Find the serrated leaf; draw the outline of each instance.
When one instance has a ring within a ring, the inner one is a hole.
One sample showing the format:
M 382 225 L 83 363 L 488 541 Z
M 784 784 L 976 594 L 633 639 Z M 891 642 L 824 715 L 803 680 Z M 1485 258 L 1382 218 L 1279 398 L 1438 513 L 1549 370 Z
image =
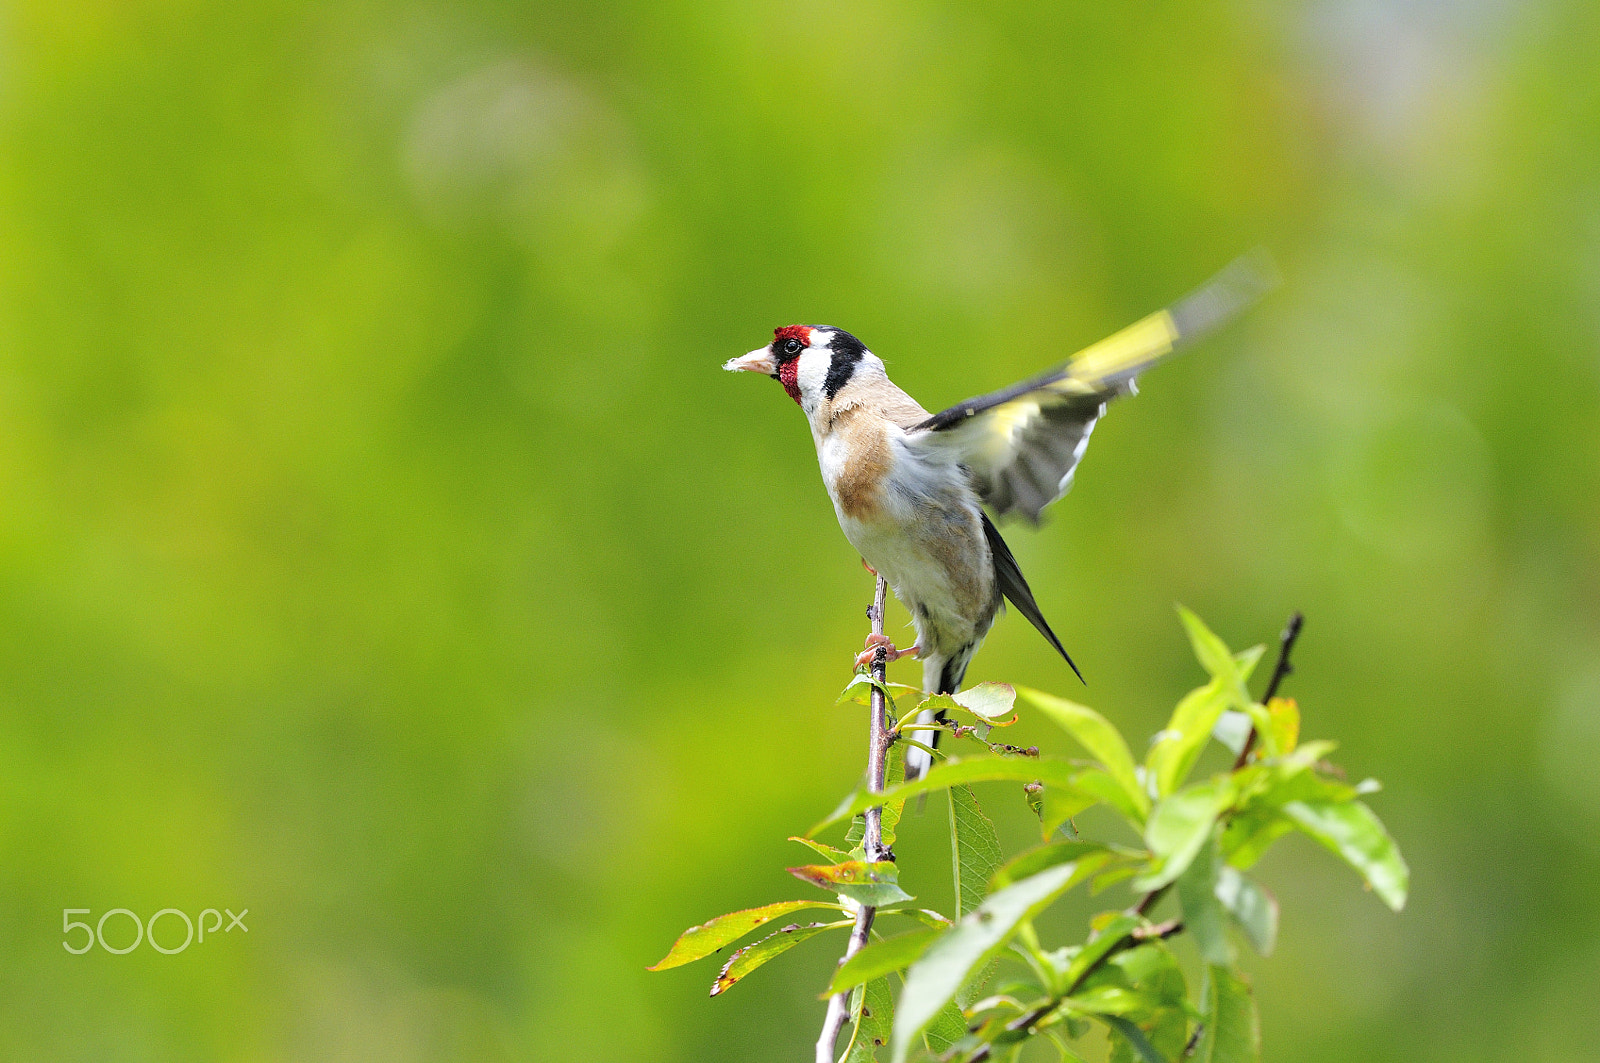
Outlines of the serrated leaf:
M 956 785 L 982 781 L 1042 781 L 1048 786 L 1072 790 L 1077 775 L 1084 770 L 1067 761 L 1048 758 L 979 756 L 952 758 L 938 764 L 917 780 L 890 788 L 876 795 L 860 790 L 849 796 L 826 818 L 807 831 L 807 836 L 814 836 L 831 825 L 853 816 L 879 802 L 903 801 L 911 797 Z
M 1396 845 L 1376 815 L 1361 801 L 1350 801 L 1342 803 L 1291 802 L 1283 806 L 1282 813 L 1300 830 L 1334 852 L 1360 873 L 1384 902 L 1396 912 L 1404 908 L 1409 882 L 1409 870 Z
M 727 913 L 690 928 L 683 932 L 662 960 L 646 969 L 652 971 L 666 970 L 705 957 L 772 920 L 799 910 L 824 908 L 842 911 L 843 907 L 837 903 L 801 900 L 781 902 L 761 907 Z
M 1224 775 L 1188 787 L 1162 799 L 1152 812 L 1144 835 L 1153 855 L 1152 868 L 1134 881 L 1135 890 L 1150 891 L 1173 881 L 1184 871 L 1208 839 L 1219 816 L 1233 801 L 1235 794 L 1232 776 Z
M 1233 867 L 1223 863 L 1218 869 L 1215 892 L 1218 900 L 1244 933 L 1257 953 L 1264 957 L 1270 955 L 1275 945 L 1279 914 L 1277 902 L 1270 893 Z
M 892 1031 L 893 1013 L 893 1001 L 891 987 L 886 977 L 868 983 L 857 991 L 858 996 L 852 1000 L 852 1014 L 854 1021 L 851 1039 L 844 1055 L 843 1063 L 873 1063 L 877 1060 L 876 1049 L 887 1044 Z
M 1071 883 L 1075 867 L 1063 864 L 1027 878 L 989 896 L 978 908 L 962 917 L 952 929 L 933 942 L 908 971 L 895 1018 L 892 1060 L 896 1063 L 904 1063 L 913 1042 L 934 1017 L 947 1007 L 968 978 L 1003 949 L 1021 922 L 1045 910 Z
M 958 917 L 977 908 L 986 894 L 989 882 L 1004 858 L 993 822 L 984 814 L 970 786 L 952 786 L 948 791 L 952 852 L 952 872 Z M 957 994 L 956 1004 L 966 1007 L 992 975 L 994 967 L 992 963 L 974 974 Z
M 949 789 L 953 879 L 957 903 L 956 912 L 958 917 L 978 907 L 986 893 L 988 882 L 1001 863 L 1002 851 L 993 823 L 984 813 L 970 787 L 962 785 Z
M 1227 967 L 1211 965 L 1206 967 L 1201 994 L 1201 1035 L 1192 1058 L 1198 1063 L 1258 1063 L 1260 1056 L 1259 1026 L 1255 1002 L 1249 986 Z
M 1185 930 L 1192 934 L 1202 957 L 1207 963 L 1221 965 L 1232 964 L 1234 957 L 1232 947 L 1227 937 L 1224 908 L 1217 895 L 1218 866 L 1221 862 L 1216 841 L 1208 838 L 1185 871 L 1176 879 L 1176 889 L 1182 910 Z
M 939 1010 L 923 1031 L 924 1042 L 935 1055 L 941 1056 L 965 1037 L 967 1033 L 965 1018 L 960 1008 L 952 1001 Z
M 798 944 L 829 929 L 853 927 L 854 919 L 805 925 L 791 924 L 735 952 L 721 970 L 713 983 L 709 996 L 718 996 L 765 963 Z
M 922 928 L 870 943 L 848 959 L 839 967 L 821 1000 L 840 992 L 904 969 L 914 962 L 942 932 L 931 928 Z
M 1149 799 L 1138 779 L 1133 759 L 1124 739 L 1111 723 L 1094 710 L 1067 700 L 1026 687 L 1017 687 L 1017 694 L 1065 730 L 1096 759 L 1126 792 L 1130 803 L 1142 819 L 1149 809 Z
M 862 905 L 878 906 L 898 903 L 914 899 L 897 885 L 898 867 L 891 861 L 872 862 L 858 861 L 847 861 L 832 865 L 807 865 L 786 869 L 795 877 L 829 891 L 841 894 Z
M 1180 701 L 1165 728 L 1147 754 L 1146 761 L 1147 774 L 1154 779 L 1158 796 L 1165 796 L 1181 786 L 1203 750 L 1216 724 L 1230 701 L 1229 688 L 1223 679 L 1213 679 L 1210 683 L 1191 692 Z

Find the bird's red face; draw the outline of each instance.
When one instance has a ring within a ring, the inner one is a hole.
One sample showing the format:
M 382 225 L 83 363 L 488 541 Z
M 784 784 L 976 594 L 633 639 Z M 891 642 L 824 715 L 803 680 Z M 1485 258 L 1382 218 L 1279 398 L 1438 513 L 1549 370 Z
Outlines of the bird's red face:
M 723 368 L 732 371 L 745 371 L 760 372 L 778 379 L 792 399 L 802 405 L 802 396 L 799 383 L 800 356 L 810 348 L 815 327 L 803 325 L 791 325 L 774 329 L 774 340 L 768 346 L 727 362 Z
M 774 329 L 774 340 L 768 346 L 724 363 L 727 370 L 758 372 L 771 376 L 782 384 L 787 394 L 810 415 L 834 397 L 852 377 L 866 352 L 866 348 L 850 334 L 829 326 L 790 325 Z

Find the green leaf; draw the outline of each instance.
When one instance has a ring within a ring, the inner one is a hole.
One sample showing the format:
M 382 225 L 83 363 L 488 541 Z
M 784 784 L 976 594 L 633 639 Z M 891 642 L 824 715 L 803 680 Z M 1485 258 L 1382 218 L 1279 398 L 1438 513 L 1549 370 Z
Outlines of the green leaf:
M 1137 868 L 1131 866 L 1115 867 L 1100 875 L 1090 884 L 1089 893 L 1091 897 L 1097 896 L 1113 885 L 1133 877 L 1137 872 Z
M 780 902 L 762 907 L 730 912 L 688 929 L 680 936 L 663 959 L 646 970 L 654 971 L 670 969 L 707 956 L 769 921 L 799 910 L 821 908 L 843 911 L 844 907 L 836 903 L 803 900 Z
M 796 836 L 789 836 L 786 840 L 797 842 L 810 848 L 824 857 L 837 862 L 849 855 L 847 851 L 814 840 L 814 839 Z
M 1191 692 L 1180 701 L 1164 730 L 1160 732 L 1146 759 L 1147 774 L 1153 777 L 1158 795 L 1165 796 L 1181 786 L 1203 750 L 1218 720 L 1230 702 L 1230 692 L 1224 680 L 1215 679 L 1210 683 Z
M 852 1012 L 854 1023 L 851 1039 L 844 1055 L 844 1063 L 876 1063 L 876 1048 L 886 1045 L 891 1034 L 893 1018 L 893 1001 L 891 988 L 887 978 L 878 978 L 858 990 L 852 1000 Z
M 1206 968 L 1201 993 L 1201 1036 L 1192 1059 L 1197 1063 L 1258 1063 L 1260 1056 L 1259 1026 L 1255 1001 L 1248 985 L 1227 967 L 1211 965 Z
M 1101 983 L 1085 989 L 1074 995 L 1062 999 L 1062 1006 L 1078 1013 L 1102 1017 L 1113 1015 L 1148 1014 L 1157 1007 L 1156 1002 L 1147 996 L 1124 986 L 1108 983 Z
M 948 789 L 954 893 L 957 902 L 956 917 L 978 908 L 986 894 L 988 884 L 1004 857 L 993 822 L 985 815 L 970 787 L 962 785 Z M 963 1008 L 970 1004 L 992 975 L 996 964 L 992 963 L 974 974 L 957 994 L 956 1003 Z
M 1082 705 L 1026 687 L 1018 687 L 1016 693 L 1063 728 L 1103 765 L 1106 770 L 1126 792 L 1132 806 L 1137 809 L 1141 820 L 1149 808 L 1149 799 L 1138 779 L 1133 759 L 1126 743 L 1116 728 L 1097 712 Z
M 1142 920 L 1135 916 L 1114 912 L 1099 929 L 1094 937 L 1079 950 L 1063 973 L 1063 983 L 1069 990 L 1075 987 L 1089 970 L 1116 948 L 1136 929 L 1142 925 Z
M 1057 1028 L 1052 1027 L 1044 1032 L 1050 1039 L 1058 1054 L 1058 1063 L 1087 1063 L 1081 1056 L 1074 1051 L 1066 1034 Z M 1116 1063 L 1115 1055 L 1112 1063 Z
M 719 973 L 710 990 L 710 996 L 715 997 L 728 989 L 765 963 L 803 941 L 829 929 L 853 927 L 854 919 L 805 925 L 791 924 L 735 952 Z
M 848 959 L 837 970 L 822 999 L 905 968 L 916 960 L 942 931 L 930 928 L 920 928 L 909 932 L 870 943 Z
M 1291 753 L 1295 748 L 1298 741 L 1300 725 L 1300 714 L 1295 700 L 1286 698 L 1273 698 L 1266 706 L 1271 725 L 1270 730 L 1271 737 L 1281 755 Z
M 1047 787 L 1029 794 L 1030 808 L 1037 802 L 1036 812 L 1040 817 L 1041 839 L 1048 840 L 1062 831 L 1068 839 L 1076 836 L 1076 829 L 1070 825 L 1070 820 L 1098 802 L 1091 794 L 1074 789 L 1070 790 L 1057 787 Z M 1115 790 L 1119 800 L 1126 801 L 1126 797 L 1119 786 L 1099 769 L 1088 769 L 1104 778 L 1109 787 Z M 1125 814 L 1136 814 L 1130 805 Z
M 1163 941 L 1153 940 L 1118 952 L 1107 960 L 1090 980 L 1090 984 L 1102 974 L 1108 978 L 1120 978 L 1126 985 L 1137 988 L 1162 1006 L 1183 1010 L 1187 1005 L 1185 978 L 1174 953 Z
M 1158 1052 L 1141 1029 L 1129 1020 L 1119 1015 L 1104 1015 L 1101 1019 L 1117 1033 L 1143 1063 L 1167 1063 L 1163 1056 Z
M 995 682 L 984 682 L 952 695 L 953 702 L 971 713 L 992 723 L 1012 712 L 1016 698 L 1016 691 L 1010 684 Z
M 977 908 L 985 895 L 988 882 L 1000 865 L 1003 853 L 993 824 L 983 812 L 970 786 L 954 786 L 949 790 L 953 880 L 955 889 L 957 917 Z
M 807 836 L 814 836 L 831 825 L 855 815 L 880 802 L 903 801 L 907 798 L 961 784 L 982 781 L 1043 781 L 1047 786 L 1073 789 L 1075 777 L 1084 770 L 1065 760 L 1025 757 L 999 757 L 980 754 L 972 757 L 952 758 L 938 764 L 917 780 L 890 788 L 876 795 L 860 790 L 849 796 L 827 817 L 807 831 Z
M 1264 957 L 1270 955 L 1275 945 L 1279 914 L 1277 902 L 1269 892 L 1231 866 L 1223 863 L 1218 869 L 1215 893 L 1218 900 L 1241 928 L 1257 953 Z
M 1183 913 L 1184 928 L 1192 934 L 1202 957 L 1208 964 L 1230 965 L 1234 959 L 1233 949 L 1227 937 L 1224 908 L 1217 895 L 1219 855 L 1216 841 L 1208 839 L 1189 866 L 1176 880 L 1176 887 Z
M 1179 605 L 1177 609 L 1182 623 L 1189 638 L 1196 658 L 1205 670 L 1215 677 L 1223 677 L 1235 672 L 1233 654 L 1199 617 L 1186 607 Z
M 936 930 L 944 930 L 953 925 L 953 921 L 934 910 L 928 909 L 900 908 L 887 908 L 878 910 L 878 916 L 895 914 L 906 916 Z
M 934 941 L 907 973 L 895 1019 L 892 1060 L 896 1063 L 904 1063 L 915 1038 L 953 999 L 967 979 L 1003 949 L 1023 920 L 1030 919 L 1051 904 L 1071 883 L 1076 868 L 1060 864 L 990 895 L 979 907 L 963 916 L 950 931 Z
M 920 691 L 916 688 L 904 684 L 881 682 L 877 680 L 868 672 L 862 672 L 854 675 L 852 679 L 836 700 L 835 705 L 856 704 L 871 706 L 871 692 L 875 689 L 886 696 L 886 705 L 898 708 L 897 701 L 912 696 L 920 696 Z
M 1103 802 L 1124 817 L 1136 830 L 1143 831 L 1148 817 L 1148 803 L 1143 806 L 1133 800 L 1126 788 L 1105 771 L 1099 768 L 1081 769 L 1072 781 L 1076 792 L 1095 801 Z M 1047 809 L 1051 800 L 1050 792 L 1046 792 Z
M 1093 875 L 1106 866 L 1116 855 L 1104 845 L 1095 842 L 1075 841 L 1063 841 L 1041 845 L 1020 854 L 1002 866 L 991 879 L 991 889 L 1000 889 L 1052 867 L 1071 862 L 1076 864 L 1077 870 L 1074 885 Z
M 1208 673 L 1221 682 L 1237 708 L 1247 711 L 1253 703 L 1245 684 L 1264 651 L 1264 646 L 1257 645 L 1235 656 L 1226 646 L 1193 612 L 1180 605 L 1178 611 L 1197 659 Z
M 903 813 L 904 800 L 889 799 L 883 803 L 880 819 L 880 830 L 882 842 L 885 848 L 892 848 L 896 837 L 898 823 Z M 885 791 L 897 786 L 903 781 L 905 745 L 895 743 L 889 747 L 885 769 Z M 865 816 L 863 811 L 854 818 L 845 840 L 856 855 L 865 855 L 857 851 L 865 836 Z M 870 803 L 867 808 L 874 807 Z
M 1359 872 L 1384 902 L 1395 911 L 1403 909 L 1408 891 L 1409 870 L 1396 845 L 1374 813 L 1363 802 L 1321 803 L 1297 801 L 1284 805 L 1282 811 L 1299 829 L 1338 855 Z
M 942 1055 L 966 1036 L 967 1030 L 964 1014 L 952 1000 L 939 1010 L 923 1031 L 924 1041 L 928 1048 L 937 1055 Z
M 1234 800 L 1235 792 L 1231 775 L 1221 775 L 1205 782 L 1194 784 L 1162 799 L 1152 812 L 1144 835 L 1154 857 L 1151 869 L 1135 880 L 1133 888 L 1144 891 L 1153 890 L 1175 880 L 1187 867 L 1210 836 L 1213 825 Z
M 1274 808 L 1265 807 L 1249 809 L 1230 818 L 1222 836 L 1222 851 L 1229 865 L 1243 870 L 1253 866 L 1275 841 L 1294 829 L 1294 824 Z
M 879 906 L 913 900 L 897 884 L 898 867 L 891 861 L 872 862 L 858 861 L 848 861 L 832 865 L 808 865 L 786 869 L 795 877 L 829 891 L 841 894 L 862 905 Z

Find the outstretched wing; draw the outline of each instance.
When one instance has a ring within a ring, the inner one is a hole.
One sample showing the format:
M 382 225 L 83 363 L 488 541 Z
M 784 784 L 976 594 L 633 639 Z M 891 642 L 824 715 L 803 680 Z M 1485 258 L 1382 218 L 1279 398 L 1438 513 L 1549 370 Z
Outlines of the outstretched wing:
M 1134 390 L 1134 377 L 1167 354 L 1228 322 L 1276 284 L 1276 273 L 1266 252 L 1257 251 L 1236 260 L 1204 285 L 1172 307 L 1157 312 L 1082 351 L 1060 367 L 997 392 L 967 400 L 908 428 L 913 445 L 950 448 L 970 471 L 979 494 L 999 517 L 1018 513 L 1036 523 L 1043 509 L 1070 489 L 1073 473 L 1107 400 Z

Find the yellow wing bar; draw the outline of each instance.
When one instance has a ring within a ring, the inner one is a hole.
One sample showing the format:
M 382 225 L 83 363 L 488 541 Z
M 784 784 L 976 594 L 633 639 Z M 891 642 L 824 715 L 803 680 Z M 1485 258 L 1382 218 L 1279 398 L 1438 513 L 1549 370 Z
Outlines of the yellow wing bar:
M 1109 380 L 1138 371 L 1171 351 L 1181 336 L 1170 311 L 1163 309 L 1086 348 L 1070 359 L 1066 367 L 1068 375 L 1061 381 L 1062 385 L 1078 385 L 1072 391 L 1081 390 L 1086 393 L 1103 390 Z M 1068 390 L 1054 386 L 1051 390 Z

